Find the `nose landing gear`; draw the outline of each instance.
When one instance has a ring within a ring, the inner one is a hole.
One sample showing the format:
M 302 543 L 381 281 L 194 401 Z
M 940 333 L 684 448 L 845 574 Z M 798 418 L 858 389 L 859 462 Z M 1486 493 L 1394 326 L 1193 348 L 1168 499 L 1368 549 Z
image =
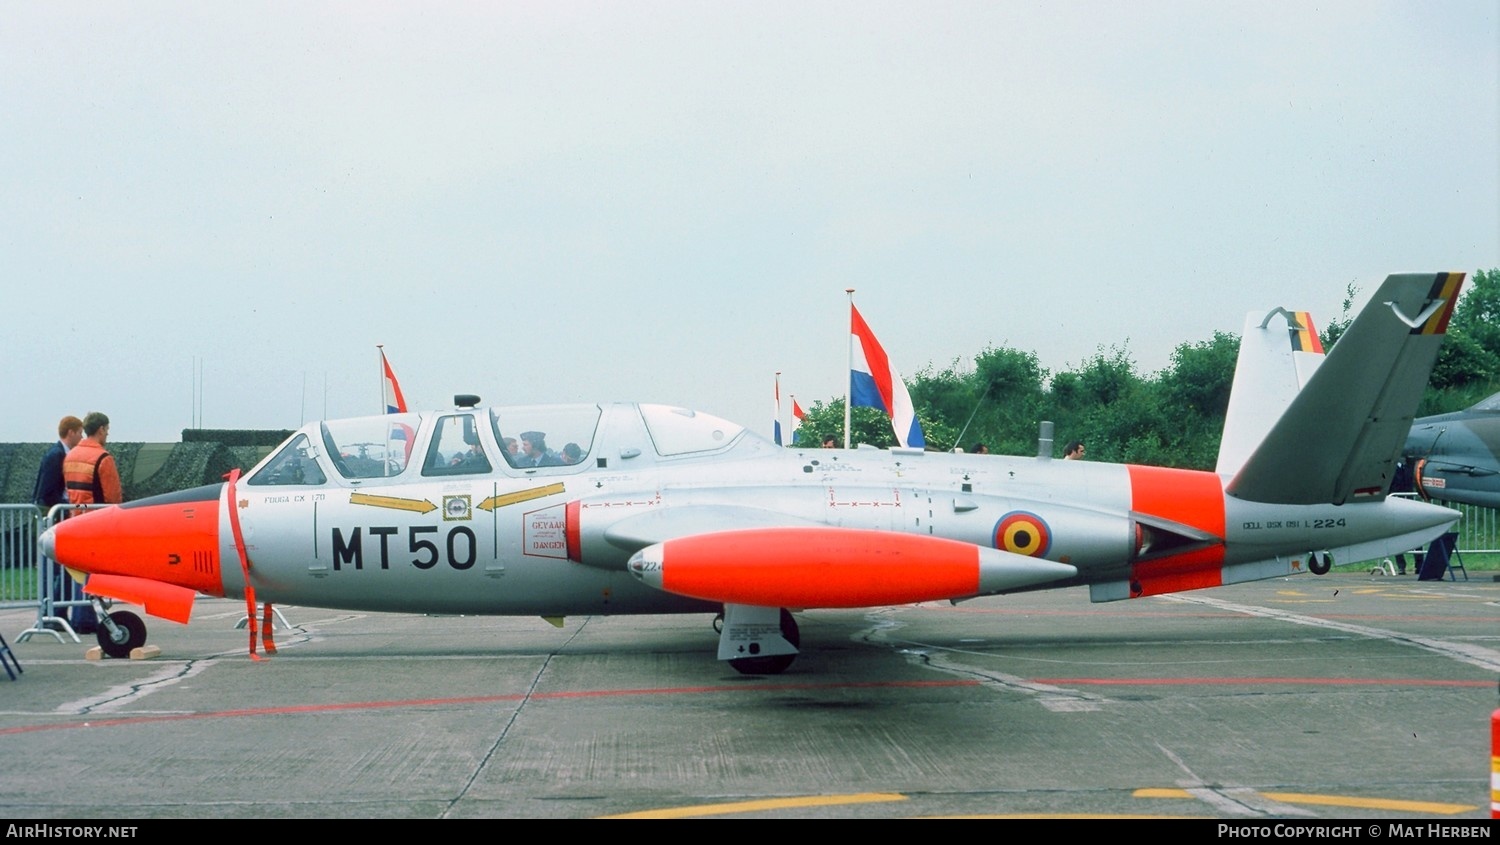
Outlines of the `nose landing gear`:
M 111 658 L 128 658 L 132 650 L 145 645 L 147 630 L 144 621 L 135 613 L 125 610 L 109 612 L 110 600 L 90 595 L 91 605 L 99 621 L 96 630 L 96 638 L 103 653 Z
M 93 603 L 99 622 L 96 632 L 96 638 L 103 652 L 111 658 L 128 658 L 132 650 L 145 644 L 147 633 L 146 625 L 140 617 L 132 612 L 124 610 L 107 612 L 101 600 L 94 598 Z

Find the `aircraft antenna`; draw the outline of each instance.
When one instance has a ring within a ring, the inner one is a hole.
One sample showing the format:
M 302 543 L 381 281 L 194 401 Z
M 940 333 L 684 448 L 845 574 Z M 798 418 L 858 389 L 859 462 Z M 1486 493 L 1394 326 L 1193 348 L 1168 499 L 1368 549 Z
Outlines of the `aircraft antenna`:
M 198 389 L 197 372 L 197 358 L 195 355 L 192 360 L 192 375 L 191 379 L 192 393 L 192 400 L 190 410 L 191 424 L 191 428 L 197 429 L 197 422 L 198 400 L 197 393 Z
M 987 395 L 988 393 L 988 386 L 981 390 L 980 396 L 974 408 L 957 437 L 952 448 L 957 448 L 963 441 L 964 435 Z
M 194 356 L 194 388 L 193 427 L 200 430 L 203 425 L 203 377 L 204 365 L 202 356 Z

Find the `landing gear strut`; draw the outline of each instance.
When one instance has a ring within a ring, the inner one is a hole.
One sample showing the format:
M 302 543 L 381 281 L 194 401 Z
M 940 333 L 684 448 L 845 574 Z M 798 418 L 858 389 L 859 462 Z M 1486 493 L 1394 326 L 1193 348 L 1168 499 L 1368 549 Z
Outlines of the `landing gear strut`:
M 800 644 L 800 631 L 792 614 L 783 607 L 779 612 L 779 622 L 780 638 L 792 648 L 788 652 L 783 645 L 767 642 L 763 644 L 759 641 L 751 641 L 743 650 L 751 654 L 759 654 L 762 650 L 782 652 L 728 659 L 729 665 L 742 674 L 753 675 L 779 674 L 787 669 L 797 657 L 796 649 Z M 715 620 L 715 628 L 722 628 L 721 618 Z M 721 656 L 724 648 L 721 644 Z

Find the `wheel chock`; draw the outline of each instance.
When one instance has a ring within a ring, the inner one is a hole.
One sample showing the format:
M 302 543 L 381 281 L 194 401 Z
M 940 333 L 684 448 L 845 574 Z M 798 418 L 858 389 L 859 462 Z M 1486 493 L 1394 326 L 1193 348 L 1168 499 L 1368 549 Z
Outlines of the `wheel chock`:
M 161 653 L 160 647 L 155 645 L 147 645 L 132 649 L 129 656 L 130 660 L 143 660 L 158 657 Z M 106 659 L 101 647 L 96 645 L 88 649 L 85 656 L 87 660 L 96 661 Z

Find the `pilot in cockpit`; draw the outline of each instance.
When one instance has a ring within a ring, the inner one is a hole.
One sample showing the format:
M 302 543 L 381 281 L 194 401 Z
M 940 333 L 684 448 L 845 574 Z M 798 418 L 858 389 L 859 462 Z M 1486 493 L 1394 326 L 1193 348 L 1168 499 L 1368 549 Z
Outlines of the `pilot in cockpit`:
M 534 431 L 522 432 L 520 437 L 522 453 L 519 460 L 519 465 L 523 467 L 535 467 L 560 466 L 563 462 L 556 454 L 548 449 L 545 442 L 545 436 L 542 432 Z
M 465 439 L 469 442 L 469 449 L 464 452 L 456 453 L 450 465 L 457 466 L 476 471 L 488 471 L 490 467 L 478 438 L 471 433 L 466 435 Z

